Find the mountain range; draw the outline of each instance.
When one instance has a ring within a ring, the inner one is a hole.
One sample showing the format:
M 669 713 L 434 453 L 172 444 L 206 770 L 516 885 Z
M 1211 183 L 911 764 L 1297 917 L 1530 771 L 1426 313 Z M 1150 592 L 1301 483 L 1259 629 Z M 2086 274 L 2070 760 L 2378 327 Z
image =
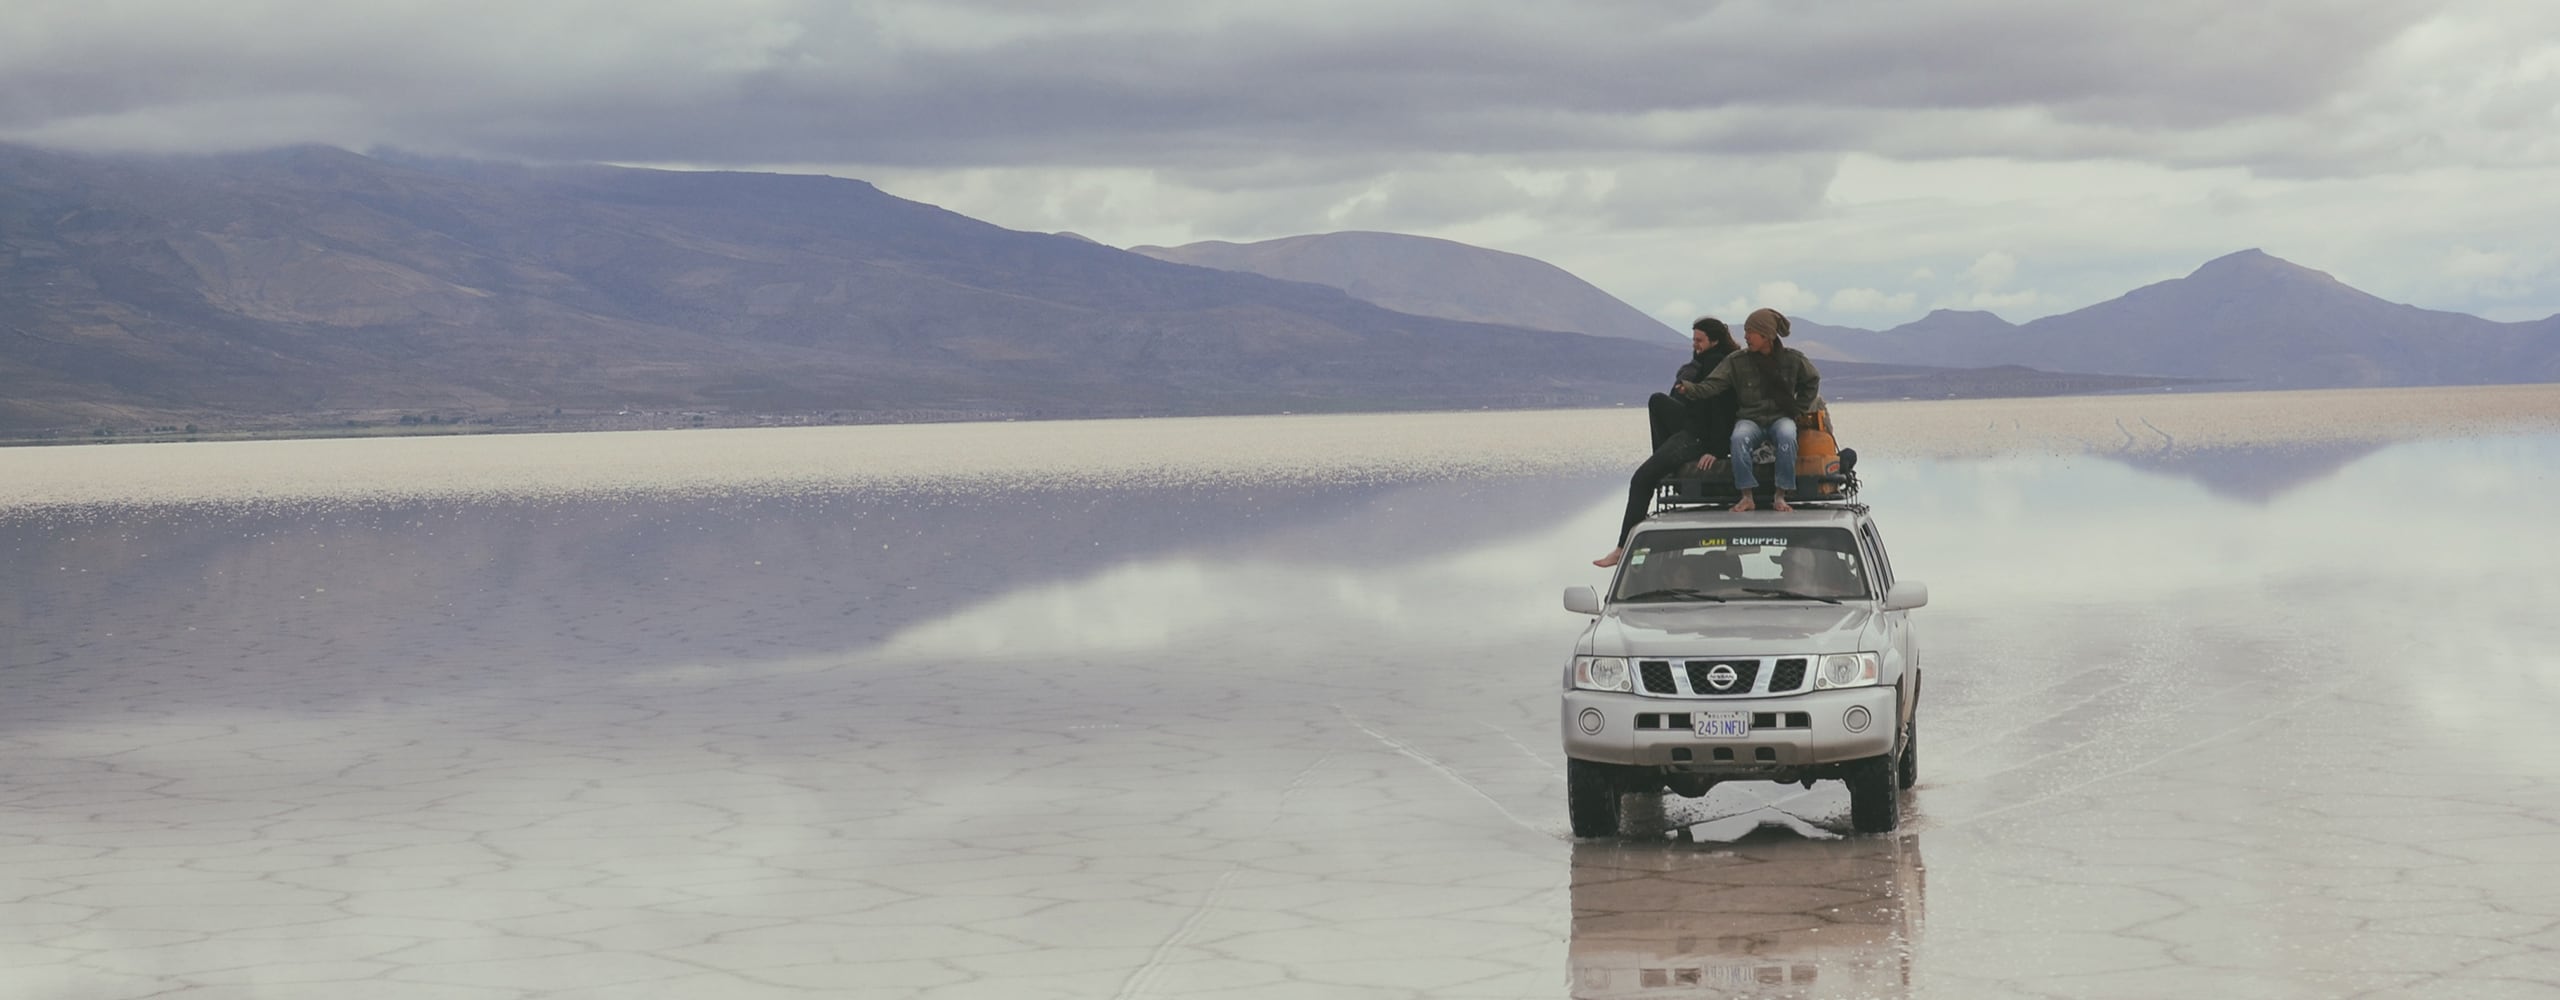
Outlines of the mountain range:
M 1568 273 L 1530 258 L 1421 237 L 1360 233 L 1125 251 L 1071 235 L 1016 232 L 835 177 L 482 163 L 311 147 L 212 157 L 97 157 L 0 144 L 0 439 L 53 440 L 183 424 L 279 433 L 454 420 L 532 428 L 1013 418 L 1629 404 L 1661 386 L 1685 354 L 1683 336 Z M 2506 324 L 2387 303 L 2254 250 L 2081 311 L 2014 326 L 1986 313 L 1940 313 L 1882 333 L 1799 322 L 1796 341 L 1825 360 L 1825 393 L 1835 400 L 2110 391 L 2198 380 L 2273 386 L 2560 380 L 2554 323 Z
M 2484 384 L 2560 381 L 2560 316 L 2514 324 L 2389 302 L 2344 284 L 2330 275 L 2251 249 L 2212 259 L 2185 277 L 2153 284 L 2079 310 L 2015 325 L 1987 312 L 1941 310 L 1884 332 L 1798 323 L 1798 335 L 1823 357 L 1873 362 L 1964 367 L 2006 364 L 2096 372 L 2217 379 L 2228 387 L 2272 389 Z
M 2220 388 L 2289 389 L 2560 381 L 2560 315 L 2530 323 L 2508 323 L 2388 302 L 2322 273 L 2250 248 L 2210 260 L 2183 278 L 2160 282 L 2083 309 L 2015 325 L 1989 312 L 1942 309 L 1888 330 L 1874 331 L 1795 318 L 1791 343 L 1838 370 L 1845 363 L 1883 364 L 1930 372 L 1926 389 L 1877 392 L 1891 382 L 1859 368 L 1866 396 L 1996 395 L 1995 383 L 2042 376 L 2050 393 L 2124 387 L 2107 381 L 2078 386 L 2052 373 L 2071 372 L 2193 380 Z M 1453 318 L 1512 317 L 1516 322 L 1641 339 L 1656 337 L 1661 325 L 1589 284 L 1533 259 L 1439 240 L 1385 233 L 1338 233 L 1243 244 L 1213 242 L 1132 250 L 1165 259 L 1331 285 L 1394 309 Z M 1954 371 L 1970 372 L 1977 385 L 1959 384 Z

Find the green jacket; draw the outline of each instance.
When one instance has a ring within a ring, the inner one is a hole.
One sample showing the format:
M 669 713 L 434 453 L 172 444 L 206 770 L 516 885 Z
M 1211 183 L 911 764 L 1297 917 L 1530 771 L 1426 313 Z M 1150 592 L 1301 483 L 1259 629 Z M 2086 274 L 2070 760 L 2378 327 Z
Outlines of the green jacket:
M 1730 390 L 1737 399 L 1736 418 L 1766 425 L 1780 418 L 1796 418 L 1817 409 L 1820 376 L 1813 362 L 1799 351 L 1779 346 L 1772 354 L 1785 396 L 1772 395 L 1750 351 L 1736 351 L 1721 362 L 1716 369 L 1696 384 L 1698 389 L 1685 395 L 1692 399 L 1707 399 Z

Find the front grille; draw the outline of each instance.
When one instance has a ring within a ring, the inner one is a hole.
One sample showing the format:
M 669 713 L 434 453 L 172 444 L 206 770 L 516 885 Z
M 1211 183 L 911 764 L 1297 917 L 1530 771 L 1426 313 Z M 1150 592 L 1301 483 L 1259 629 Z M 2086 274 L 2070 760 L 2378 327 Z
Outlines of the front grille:
M 1771 677 L 1768 689 L 1771 693 L 1777 693 L 1791 691 L 1801 688 L 1805 681 L 1809 661 L 1805 658 L 1785 658 L 1778 661 Z
M 1730 698 L 1790 694 L 1808 689 L 1815 658 L 1803 656 L 1781 657 L 1735 657 L 1684 659 L 1645 659 L 1636 661 L 1636 691 L 1647 696 L 1678 698 Z M 1732 682 L 1719 689 L 1712 680 L 1719 668 L 1731 669 Z
M 1752 692 L 1759 667 L 1758 660 L 1689 660 L 1685 664 L 1690 691 L 1702 695 L 1720 695 L 1743 694 Z M 1733 679 L 1721 688 L 1713 683 L 1712 676 L 1720 666 L 1732 669 Z

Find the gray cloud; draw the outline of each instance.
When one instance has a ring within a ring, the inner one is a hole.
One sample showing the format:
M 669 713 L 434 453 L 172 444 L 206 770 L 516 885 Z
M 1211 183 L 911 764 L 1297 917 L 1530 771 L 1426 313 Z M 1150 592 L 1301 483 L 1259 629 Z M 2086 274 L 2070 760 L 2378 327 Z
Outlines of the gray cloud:
M 1781 286 L 1878 311 L 1980 294 L 1952 278 L 1989 252 L 2018 260 L 2015 294 L 2049 312 L 2115 293 L 2231 250 L 2260 245 L 2407 301 L 2526 314 L 2560 307 L 2548 234 L 2560 203 L 2559 6 L 2539 0 L 2188 0 L 2106 5 L 2023 0 L 1829 0 L 1821 4 L 1680 0 L 1263 0 L 1057 4 L 1048 0 L 552 0 L 373 0 L 367 3 L 20 0 L 0 36 L 0 138 L 87 149 L 213 150 L 313 141 L 507 158 L 814 170 L 880 180 L 886 189 L 1021 229 L 1070 229 L 1123 245 L 1370 228 L 1443 236 L 1549 258 L 1666 317 Z
M 1771 4 L 1468 2 L 1041 5 L 993 2 L 703 5 L 646 1 L 622 4 L 96 5 L 46 4 L 0 66 L 0 130 L 156 147 L 209 141 L 226 126 L 253 137 L 322 105 L 315 129 L 430 150 L 544 158 L 747 163 L 839 161 L 921 166 L 1024 165 L 1235 167 L 1273 154 L 1512 154 L 1560 150 L 1639 152 L 1816 152 L 1874 148 L 1906 113 L 1977 113 L 2047 124 L 2056 133 L 2020 135 L 2021 155 L 2069 155 L 2053 135 L 2105 152 L 2114 133 L 2209 128 L 2311 109 L 2336 96 L 2367 59 L 2424 11 L 2395 0 L 2308 0 L 2246 5 L 2187 0 L 2140 5 L 2057 5 L 2033 0 Z M 207 124 L 174 142 L 163 130 L 179 118 Z

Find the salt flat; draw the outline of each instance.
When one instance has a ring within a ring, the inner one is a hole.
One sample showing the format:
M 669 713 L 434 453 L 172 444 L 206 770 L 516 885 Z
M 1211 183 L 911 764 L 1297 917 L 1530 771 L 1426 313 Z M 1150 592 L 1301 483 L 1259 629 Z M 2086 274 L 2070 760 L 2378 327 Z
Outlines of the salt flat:
M 234 502 L 451 496 L 498 498 L 643 492 L 776 494 L 850 487 L 1173 486 L 1230 483 L 1405 481 L 1425 477 L 1577 473 L 1631 465 L 1626 440 L 1642 440 L 1642 409 L 1347 414 L 341 439 L 0 449 L 0 509 L 49 505 Z M 2459 388 L 2143 394 L 2039 399 L 1848 403 L 1834 408 L 1844 443 L 1875 458 L 1984 456 L 2002 454 L 2142 454 L 2201 448 L 2385 442 L 2560 427 L 2560 385 Z
M 1838 786 L 1731 785 L 1666 804 L 1626 839 L 1574 842 L 1565 830 L 1554 687 L 1578 620 L 1556 605 L 1563 585 L 1596 582 L 1642 416 L 1623 411 L 1310 417 L 5 450 L 0 465 L 0 993 L 33 997 L 559 997 L 2550 996 L 2560 985 L 2560 664 L 2550 651 L 2559 536 L 2546 515 L 2560 453 L 2551 388 L 1873 404 L 1840 412 L 1901 574 L 1928 582 L 1924 772 L 1899 835 L 1852 837 Z

